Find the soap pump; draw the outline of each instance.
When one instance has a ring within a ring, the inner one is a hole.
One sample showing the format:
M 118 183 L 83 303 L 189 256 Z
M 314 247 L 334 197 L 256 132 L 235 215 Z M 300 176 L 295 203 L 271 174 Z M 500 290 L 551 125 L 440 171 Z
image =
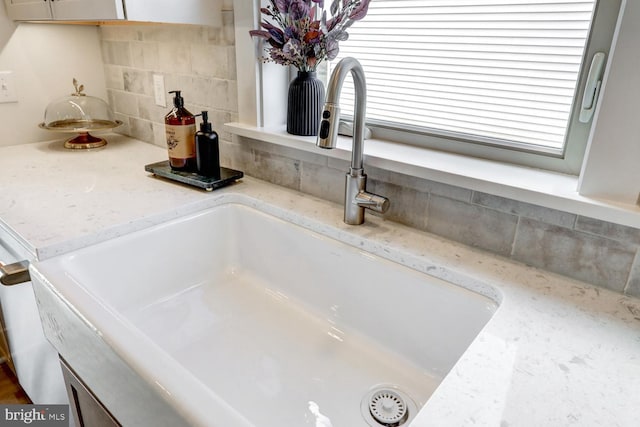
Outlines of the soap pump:
M 201 175 L 220 179 L 219 141 L 217 133 L 212 130 L 212 125 L 208 120 L 208 111 L 203 111 L 198 116 L 202 116 L 202 122 L 200 125 L 200 129 L 195 135 L 196 147 L 197 171 Z
M 188 111 L 184 106 L 184 100 L 181 95 L 181 91 L 170 91 L 175 95 L 173 101 L 174 106 L 170 112 L 165 116 L 165 126 L 166 136 L 170 165 L 172 169 L 186 171 L 193 171 L 196 166 L 196 157 L 194 136 L 196 132 L 195 121 L 195 116 Z

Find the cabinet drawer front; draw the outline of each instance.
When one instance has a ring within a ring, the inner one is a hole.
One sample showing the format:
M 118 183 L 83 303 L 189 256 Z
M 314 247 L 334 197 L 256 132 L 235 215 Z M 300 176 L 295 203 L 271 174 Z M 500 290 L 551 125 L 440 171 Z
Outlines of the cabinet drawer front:
M 8 16 L 14 20 L 51 20 L 52 16 L 49 1 L 35 0 L 5 0 L 6 7 Z

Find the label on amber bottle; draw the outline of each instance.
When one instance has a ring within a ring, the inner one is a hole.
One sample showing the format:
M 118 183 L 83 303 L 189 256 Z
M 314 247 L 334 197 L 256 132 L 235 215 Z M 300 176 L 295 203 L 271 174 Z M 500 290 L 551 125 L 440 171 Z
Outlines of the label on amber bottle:
M 195 138 L 196 128 L 195 123 L 191 125 L 165 125 L 166 133 L 167 146 L 170 158 L 177 158 L 186 159 L 195 157 Z

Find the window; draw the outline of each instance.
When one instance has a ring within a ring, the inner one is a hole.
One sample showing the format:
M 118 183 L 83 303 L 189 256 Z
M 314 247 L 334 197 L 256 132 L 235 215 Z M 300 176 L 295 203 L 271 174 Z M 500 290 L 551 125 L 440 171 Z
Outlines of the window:
M 600 51 L 608 53 L 619 7 L 619 1 L 572 0 L 372 0 L 367 18 L 350 27 L 350 40 L 340 43 L 340 55 L 332 64 L 347 56 L 357 57 L 365 69 L 367 81 L 367 119 L 376 136 L 390 137 L 406 142 L 578 174 L 591 123 L 581 123 L 578 118 L 582 102 L 581 92 L 584 87 L 593 55 Z M 341 108 L 348 120 L 353 116 L 353 89 L 349 82 L 344 88 L 341 97 Z

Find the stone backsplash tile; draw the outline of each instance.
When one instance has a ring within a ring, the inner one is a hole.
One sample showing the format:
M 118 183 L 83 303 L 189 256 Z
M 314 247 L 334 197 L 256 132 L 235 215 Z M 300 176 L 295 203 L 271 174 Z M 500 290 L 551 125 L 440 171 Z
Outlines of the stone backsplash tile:
M 252 161 L 247 163 L 245 167 L 247 173 L 253 176 L 291 189 L 300 190 L 301 170 L 301 161 L 296 159 L 292 159 L 256 150 L 252 150 Z
M 623 292 L 637 251 L 635 246 L 608 239 L 526 218 L 521 218 L 519 224 L 512 258 L 527 264 L 582 280 L 603 287 L 619 292 Z
M 579 216 L 576 223 L 576 230 L 578 230 L 605 237 L 611 239 L 634 244 L 640 245 L 640 230 L 634 228 L 581 216 Z
M 311 162 L 303 161 L 301 166 L 300 185 L 300 191 L 323 199 L 342 204 L 344 201 L 344 189 L 345 183 L 344 174 L 339 171 L 329 168 L 325 165 L 319 164 L 316 162 Z
M 116 113 L 118 113 L 133 117 L 139 117 L 138 102 L 138 98 L 133 94 L 125 92 L 119 91 L 108 90 L 108 99 L 110 104 Z
M 327 158 L 328 167 L 339 171 L 345 174 L 349 171 L 350 165 L 350 161 L 345 160 L 331 157 Z
M 537 267 L 602 287 L 640 297 L 640 259 L 634 262 L 639 244 L 637 240 L 639 230 L 582 217 L 569 213 L 520 202 L 502 197 L 437 183 L 393 172 L 368 168 L 368 190 L 391 198 L 391 207 L 385 218 Z M 242 138 L 240 143 L 229 144 L 230 161 L 248 174 L 277 183 L 285 181 L 284 185 L 321 198 L 342 204 L 344 195 L 344 177 L 350 162 L 341 159 L 329 158 L 310 152 Z M 292 163 L 297 159 L 304 159 L 298 170 Z M 263 168 L 273 168 L 270 174 Z M 256 152 L 260 158 L 256 166 Z M 288 180 L 283 175 L 290 174 Z
M 237 112 L 219 111 L 214 109 L 209 111 L 212 124 L 213 128 L 218 133 L 220 140 L 232 141 L 232 135 L 223 129 L 223 124 L 233 122 L 238 122 L 238 116 Z
M 131 135 L 130 127 L 129 122 L 129 116 L 115 112 L 115 119 L 120 121 L 123 123 L 119 127 L 115 129 L 115 132 L 120 133 L 126 135 Z
M 640 298 L 640 250 L 638 250 L 635 257 L 624 292 L 626 294 Z
M 142 25 L 133 27 L 136 31 L 135 39 L 142 41 L 151 41 L 166 44 L 176 43 L 186 46 L 190 44 L 209 43 L 211 37 L 209 27 L 205 26 L 189 25 Z
M 471 190 L 446 184 L 436 182 L 428 180 L 424 180 L 424 187 L 430 194 L 445 197 L 450 199 L 457 200 L 463 202 L 467 202 L 471 199 L 472 192 Z
M 157 123 L 152 121 L 153 133 L 153 141 L 146 141 L 156 145 L 167 149 L 166 138 L 166 132 L 164 124 Z
M 131 135 L 137 139 L 147 142 L 152 142 L 154 137 L 153 131 L 152 122 L 135 118 L 129 118 L 130 126 L 130 131 Z
M 138 34 L 137 26 L 121 26 L 119 25 L 115 26 L 108 25 L 100 27 L 100 33 L 102 38 L 106 40 L 122 40 L 126 41 L 130 40 L 134 40 L 138 38 L 137 32 Z
M 261 141 L 243 138 L 242 143 L 251 150 L 256 150 L 266 152 L 275 155 L 303 161 L 303 162 L 315 164 L 321 166 L 327 167 L 329 163 L 329 159 L 320 152 L 304 151 L 289 147 L 272 144 L 266 144 Z M 335 173 L 341 177 L 343 177 L 347 170 L 345 167 L 343 174 L 341 170 L 329 166 L 333 171 Z
M 154 70 L 159 68 L 159 47 L 158 43 L 150 42 L 138 42 L 133 40 L 129 42 L 132 58 L 132 66 L 137 69 L 146 70 Z
M 406 187 L 411 188 L 420 192 L 424 192 L 456 200 L 468 202 L 471 199 L 472 191 L 467 189 L 412 176 L 388 171 L 386 178 L 387 181 L 401 187 Z
M 428 220 L 427 231 L 437 234 L 468 245 L 485 249 L 503 256 L 510 256 L 518 220 L 518 216 L 480 206 L 431 194 L 428 212 Z
M 472 202 L 476 204 L 494 209 L 528 218 L 536 219 L 546 223 L 569 228 L 573 228 L 576 221 L 576 215 L 569 213 L 539 206 L 481 192 L 473 192 Z
M 237 120 L 238 98 L 236 79 L 233 19 L 233 10 L 229 9 L 224 12 L 222 28 L 203 26 L 157 25 L 105 26 L 100 28 L 102 50 L 109 101 L 116 114 L 127 126 L 120 127 L 117 131 L 160 146 L 165 146 L 164 117 L 171 107 L 172 95 L 165 93 L 166 107 L 156 106 L 153 87 L 153 74 L 163 75 L 166 91 L 182 90 L 186 108 L 195 114 L 207 109 L 214 128 L 222 140 L 230 141 L 232 136 L 222 129 L 222 124 Z M 288 178 L 281 178 L 284 183 L 289 182 Z
M 391 200 L 390 206 L 388 212 L 383 216 L 387 219 L 405 224 L 421 230 L 427 230 L 429 198 L 429 193 L 416 190 L 410 187 L 405 187 L 392 183 L 383 182 L 375 180 L 368 180 L 368 190 L 374 193 L 387 197 Z M 344 184 L 342 193 L 344 195 Z
M 113 65 L 132 66 L 132 61 L 130 47 L 129 43 L 125 41 L 105 41 L 103 40 L 101 44 L 103 63 Z
M 227 59 L 228 63 L 228 78 L 233 80 L 237 80 L 236 56 L 235 49 L 235 48 L 231 49 L 228 49 L 228 55 Z
M 222 15 L 223 28 L 210 28 L 209 35 L 209 42 L 210 42 L 222 45 L 235 45 L 235 38 L 234 15 L 233 10 L 223 10 Z
M 106 86 L 107 89 L 113 89 L 117 90 L 124 91 L 124 80 L 122 68 L 121 66 L 111 65 L 106 64 L 104 67 Z
M 150 121 L 155 121 L 159 117 L 163 117 L 167 112 L 167 108 L 156 105 L 153 97 L 149 96 L 139 96 L 136 97 L 138 104 L 138 114 L 139 118 Z
M 239 144 L 235 142 L 229 142 L 223 141 L 220 148 L 221 154 L 221 161 L 223 165 L 227 164 L 232 168 L 240 170 L 249 175 L 254 176 L 252 171 L 254 167 L 253 162 L 253 151 L 242 144 Z M 231 162 L 225 164 L 222 160 L 222 159 L 229 155 Z
M 198 44 L 190 46 L 190 55 L 191 69 L 194 74 L 210 77 L 224 79 L 229 79 L 233 78 L 230 68 L 229 51 L 233 50 L 233 46 L 222 46 Z
M 123 75 L 124 89 L 126 92 L 150 96 L 153 96 L 152 79 L 150 72 L 130 69 L 126 69 L 122 74 Z
M 191 74 L 192 71 L 191 56 L 189 48 L 182 43 L 168 42 L 166 43 L 158 44 L 158 68 L 164 72 L 176 74 Z

